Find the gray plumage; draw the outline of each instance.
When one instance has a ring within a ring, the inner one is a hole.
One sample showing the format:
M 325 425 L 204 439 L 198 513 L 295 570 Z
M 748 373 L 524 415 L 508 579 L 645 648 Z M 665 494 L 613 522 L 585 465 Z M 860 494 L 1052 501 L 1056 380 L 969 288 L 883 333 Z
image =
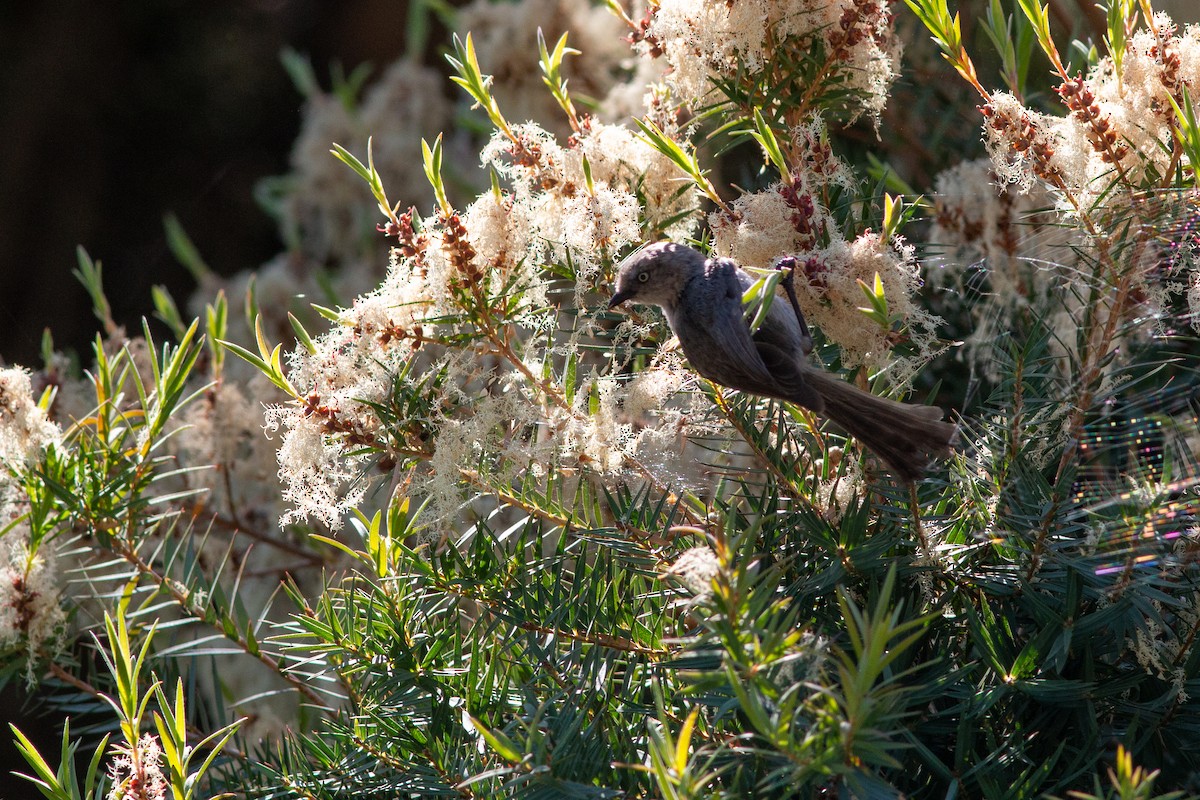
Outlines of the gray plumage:
M 807 360 L 812 343 L 802 319 L 787 301 L 776 297 L 765 320 L 753 335 L 743 315 L 742 294 L 755 280 L 729 259 L 709 259 L 688 246 L 665 242 L 647 245 L 620 264 L 610 308 L 626 301 L 661 306 L 690 363 L 700 375 L 718 384 L 750 393 L 792 402 L 828 417 L 867 446 L 903 481 L 919 479 L 933 457 L 946 457 L 956 442 L 957 426 L 941 421 L 942 411 L 935 407 L 902 403 L 870 394 L 815 367 Z

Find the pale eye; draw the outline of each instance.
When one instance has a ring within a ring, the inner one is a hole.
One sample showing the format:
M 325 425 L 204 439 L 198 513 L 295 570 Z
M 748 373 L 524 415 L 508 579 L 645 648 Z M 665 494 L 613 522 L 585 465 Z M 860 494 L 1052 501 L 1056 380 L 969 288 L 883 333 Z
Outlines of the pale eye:
M 638 274 L 638 281 L 641 283 L 646 283 L 650 277 L 648 272 L 642 272 Z

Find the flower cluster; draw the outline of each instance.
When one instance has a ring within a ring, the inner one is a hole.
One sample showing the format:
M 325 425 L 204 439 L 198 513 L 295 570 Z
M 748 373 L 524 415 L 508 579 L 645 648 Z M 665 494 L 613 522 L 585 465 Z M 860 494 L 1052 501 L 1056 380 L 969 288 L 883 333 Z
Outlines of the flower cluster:
M 551 380 L 513 381 L 543 372 L 546 359 L 571 360 L 595 370 L 594 357 L 580 355 L 579 343 L 589 335 L 596 292 L 616 254 L 654 235 L 685 236 L 698 224 L 696 190 L 679 180 L 671 160 L 628 129 L 583 116 L 572 120 L 575 130 L 565 144 L 538 124 L 501 125 L 481 153 L 482 164 L 508 185 L 482 194 L 461 214 L 444 206 L 424 220 L 413 209 L 389 221 L 385 230 L 396 239 L 391 268 L 382 285 L 340 313 L 340 327 L 315 341 L 314 351 L 293 354 L 291 378 L 303 399 L 268 413 L 269 427 L 285 431 L 278 458 L 286 497 L 293 505 L 285 521 L 312 517 L 336 527 L 345 511 L 363 501 L 373 460 L 383 469 L 421 463 L 417 478 L 447 515 L 457 501 L 461 483 L 488 475 L 511 480 L 521 469 L 554 463 L 603 471 L 620 469 L 644 435 L 632 436 L 612 379 L 597 372 L 578 389 Z M 551 280 L 566 269 L 572 278 L 573 302 L 562 303 Z M 391 410 L 415 404 L 425 410 L 417 422 L 400 423 Z M 605 413 L 588 413 L 591 403 Z
M 999 180 L 1028 188 L 1034 179 L 1046 180 L 1058 190 L 1065 210 L 1076 212 L 1098 203 L 1126 202 L 1121 192 L 1110 195 L 1112 185 L 1150 190 L 1171 172 L 1176 121 L 1172 102 L 1181 105 L 1187 88 L 1200 85 L 1200 26 L 1188 25 L 1181 33 L 1167 15 L 1156 13 L 1149 29 L 1135 31 L 1118 59 L 1111 54 L 1102 57 L 1086 76 L 1065 76 L 1057 92 L 1068 114 L 1058 117 L 1028 109 L 1009 93 L 995 92 L 984 107 L 986 140 Z
M 66 614 L 60 603 L 62 589 L 59 579 L 59 569 L 52 554 L 54 546 L 44 543 L 38 548 L 30 548 L 28 525 L 18 524 L 9 528 L 0 541 L 0 649 L 19 649 L 22 644 L 28 655 L 27 670 L 31 683 L 35 678 L 34 666 L 48 656 L 54 655 L 64 642 L 67 633 Z M 12 522 L 0 516 L 0 531 Z
M 168 785 L 162 770 L 162 749 L 157 738 L 150 734 L 144 734 L 135 747 L 119 746 L 117 755 L 110 764 L 108 777 L 111 783 L 108 800 L 161 800 L 166 797 Z
M 1179 702 L 1187 702 L 1189 695 L 1188 689 L 1190 682 L 1186 669 L 1181 666 L 1186 650 L 1185 640 L 1177 635 L 1178 630 L 1188 631 L 1195 630 L 1200 623 L 1200 599 L 1193 596 L 1168 608 L 1162 602 L 1154 603 L 1142 619 L 1143 624 L 1127 635 L 1127 644 L 1140 667 L 1166 681 L 1181 698 Z
M 1069 174 L 1074 166 L 1068 162 L 1069 153 L 1061 148 L 1061 136 L 1056 130 L 1061 118 L 1027 109 L 1009 92 L 995 92 L 982 110 L 987 122 L 985 126 L 985 141 L 991 154 L 995 172 L 1000 181 L 1005 184 L 1015 184 L 1026 192 L 1037 178 L 1056 185 L 1062 184 L 1064 174 Z
M 618 401 L 617 382 L 596 372 L 571 403 L 565 398 L 575 387 L 509 382 L 514 375 L 533 375 L 544 358 L 578 359 L 598 287 L 616 254 L 653 234 L 683 237 L 698 223 L 695 189 L 679 182 L 671 160 L 626 128 L 586 118 L 564 146 L 544 128 L 530 122 L 497 131 L 482 153 L 482 164 L 504 179 L 510 188 L 482 193 L 462 214 L 441 210 L 423 221 L 410 210 L 388 226 L 397 241 L 389 274 L 381 286 L 341 312 L 341 326 L 315 342 L 315 352 L 294 353 L 290 378 L 305 400 L 269 411 L 269 427 L 285 430 L 279 458 L 286 498 L 294 505 L 284 520 L 314 517 L 336 528 L 344 512 L 362 501 L 369 482 L 363 472 L 376 457 L 384 465 L 415 461 L 427 464 L 422 480 L 445 511 L 455 502 L 464 469 L 501 474 L 559 457 L 565 465 L 603 471 L 619 470 L 641 443 L 664 443 L 646 425 L 635 436 L 628 418 L 643 418 L 662 401 L 662 391 L 629 414 Z M 379 411 L 419 384 L 429 413 L 421 425 L 400 434 Z M 549 264 L 568 266 L 573 280 L 573 303 L 554 305 Z M 521 355 L 512 348 L 513 323 L 537 334 Z M 475 342 L 465 349 L 444 346 L 459 330 Z M 569 333 L 555 332 L 563 313 L 574 319 Z M 396 382 L 396 375 L 412 376 L 407 389 Z M 422 382 L 431 373 L 441 376 L 433 383 Z
M 679 183 L 677 170 L 668 159 L 627 128 L 588 120 L 583 130 L 562 147 L 549 132 L 532 123 L 514 126 L 512 138 L 498 131 L 481 155 L 482 162 L 509 180 L 513 192 L 501 198 L 481 198 L 468 213 L 468 226 L 477 249 L 492 254 L 503 252 L 514 260 L 535 263 L 571 261 L 576 267 L 578 291 L 594 289 L 602 265 L 617 253 L 652 233 L 678 238 L 695 230 L 697 202 L 694 192 Z M 502 204 L 504 213 L 496 213 L 494 206 Z M 515 241 L 522 249 L 511 249 Z
M 23 520 L 28 508 L 28 498 L 16 477 L 42 459 L 45 448 L 61 443 L 61 431 L 34 399 L 29 372 L 19 368 L 0 369 L 0 648 L 11 648 L 23 641 L 29 653 L 28 667 L 31 681 L 33 665 L 43 656 L 56 650 L 65 635 L 66 616 L 59 602 L 61 590 L 53 557 L 53 547 L 46 543 L 31 545 L 28 524 Z
M 876 370 L 889 365 L 892 383 L 903 386 L 911 376 L 911 371 L 934 355 L 939 347 L 932 332 L 938 320 L 919 308 L 913 296 L 923 283 L 913 249 L 896 236 L 891 242 L 868 230 L 848 241 L 822 200 L 825 191 L 833 187 L 844 189 L 851 185 L 848 167 L 829 150 L 823 124 L 818 119 L 796 130 L 792 140 L 797 152 L 804 156 L 788 180 L 774 183 L 762 191 L 742 194 L 725 209 L 719 209 L 709 214 L 714 253 L 747 267 L 764 268 L 781 265 L 795 270 L 797 293 L 805 317 L 842 350 L 842 363 L 848 367 L 863 365 Z M 859 309 L 864 305 L 862 285 L 873 286 L 877 275 L 882 283 L 892 316 L 905 322 L 908 338 L 916 344 L 917 356 L 911 361 L 896 360 L 892 352 L 897 340 L 892 329 L 870 324 Z
M 1077 310 L 1083 301 L 1068 289 L 1080 273 L 1083 240 L 1076 228 L 1061 224 L 1061 216 L 1053 209 L 1055 197 L 1043 183 L 1032 184 L 1026 192 L 1015 191 L 996 175 L 990 158 L 963 162 L 939 174 L 936 179 L 934 226 L 928 236 L 940 251 L 927 262 L 926 277 L 933 286 L 963 305 L 971 320 L 969 335 L 964 338 L 964 354 L 991 377 L 996 377 L 990 355 L 997 337 L 1010 330 L 1018 313 L 1041 307 L 1050 299 Z M 1055 341 L 1073 342 L 1068 323 Z
M 39 458 L 44 447 L 59 442 L 61 435 L 60 428 L 48 419 L 46 414 L 33 397 L 31 380 L 28 372 L 19 368 L 0 369 L 0 467 L 6 467 L 10 470 L 17 469 Z M 0 472 L 0 486 L 5 481 L 4 472 Z
M 293 352 L 291 382 L 304 390 L 304 399 L 291 405 L 271 407 L 267 412 L 267 430 L 285 429 L 278 451 L 279 475 L 284 484 L 283 498 L 293 506 L 281 517 L 281 525 L 311 516 L 336 529 L 341 525 L 343 514 L 360 503 L 368 487 L 359 472 L 371 461 L 370 447 L 379 443 L 384 436 L 378 415 L 371 406 L 385 401 L 393 387 L 393 376 L 402 373 L 405 359 L 412 354 L 410 345 L 422 331 L 418 321 L 432 302 L 423 291 L 425 282 L 417 274 L 395 267 L 379 290 L 362 298 L 343 313 L 344 323 L 320 339 L 315 353 Z
M 666 0 L 653 6 L 638 35 L 640 51 L 651 56 L 662 55 L 671 68 L 666 80 L 683 103 L 701 107 L 709 101 L 713 83 L 769 74 L 781 65 L 807 58 L 813 51 L 823 54 L 818 76 L 831 81 L 837 78 L 839 90 L 856 96 L 858 105 L 852 117 L 864 112 L 878 118 L 899 65 L 900 45 L 892 29 L 892 16 L 884 0 L 838 0 L 834 3 L 811 0 L 742 0 L 733 4 L 722 0 Z
M 495 3 L 488 0 L 475 0 L 457 11 L 456 25 L 459 31 L 472 31 L 479 56 L 489 67 L 495 97 L 511 118 L 517 120 L 536 120 L 558 134 L 570 133 L 568 122 L 543 84 L 541 72 L 531 68 L 530 57 L 538 51 L 537 37 L 539 30 L 551 46 L 562 33 L 569 33 L 571 47 L 578 52 L 570 63 L 570 86 L 573 94 L 594 99 L 601 117 L 621 120 L 635 111 L 625 96 L 630 95 L 639 105 L 646 85 L 655 73 L 630 74 L 630 51 L 621 38 L 621 22 L 602 6 L 570 0 L 527 0 L 517 3 Z
M 1033 110 L 1008 91 L 990 93 L 982 110 L 990 164 L 969 161 L 938 176 L 937 224 L 931 240 L 953 248 L 953 257 L 933 280 L 956 289 L 987 292 L 988 305 L 975 305 L 968 353 L 986 350 L 996 334 L 1009 328 L 1017 311 L 1055 306 L 1049 321 L 1059 353 L 1075 352 L 1096 338 L 1080 335 L 1089 316 L 1119 338 L 1166 333 L 1171 328 L 1173 299 L 1182 296 L 1194 321 L 1200 313 L 1200 293 L 1188 222 L 1194 203 L 1172 191 L 1159 196 L 1180 158 L 1176 112 L 1189 86 L 1200 85 L 1200 27 L 1188 26 L 1181 32 L 1164 14 L 1156 14 L 1147 29 L 1133 32 L 1120 53 L 1106 55 L 1085 75 L 1069 76 L 1062 67 L 1057 91 L 1064 113 L 1058 116 Z M 1116 284 L 1121 288 L 1121 318 L 1108 323 L 1109 304 L 1094 302 Z M 1133 232 L 1118 249 L 1109 240 L 1122 231 Z M 1126 326 L 1133 314 L 1150 325 Z

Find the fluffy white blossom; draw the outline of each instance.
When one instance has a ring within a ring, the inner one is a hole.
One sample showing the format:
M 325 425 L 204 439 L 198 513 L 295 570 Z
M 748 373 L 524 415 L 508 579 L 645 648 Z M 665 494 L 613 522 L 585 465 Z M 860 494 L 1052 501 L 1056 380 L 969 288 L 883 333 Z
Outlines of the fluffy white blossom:
M 593 98 L 604 108 L 609 93 L 625 90 L 630 56 L 620 21 L 602 5 L 566 0 L 525 0 L 521 2 L 495 3 L 488 0 L 476 0 L 457 11 L 456 26 L 461 35 L 471 33 L 481 67 L 493 77 L 492 90 L 506 116 L 513 120 L 534 120 L 559 134 L 570 133 L 565 115 L 544 85 L 537 64 L 537 34 L 541 29 L 549 49 L 565 31 L 569 33 L 568 45 L 580 52 L 564 60 L 563 69 L 571 95 Z M 628 79 L 633 92 L 644 92 L 645 74 Z
M 919 267 L 911 247 L 898 240 L 886 243 L 878 234 L 867 232 L 849 242 L 843 239 L 812 197 L 780 183 L 759 193 L 744 195 L 733 204 L 733 217 L 717 212 L 712 215 L 715 255 L 731 258 L 742 266 L 768 268 L 787 258 L 796 271 L 796 289 L 801 308 L 808 321 L 842 349 L 844 366 L 864 365 L 876 369 L 888 367 L 893 384 L 905 384 L 920 361 L 930 359 L 938 347 L 933 335 L 937 320 L 917 305 L 913 296 L 921 285 Z M 882 283 L 891 316 L 906 321 L 909 335 L 917 345 L 919 362 L 895 358 L 892 353 L 891 331 L 865 317 L 860 309 L 866 304 L 862 284 L 872 287 L 877 274 Z M 832 240 L 826 247 L 815 246 L 819 234 Z
M 1026 191 L 1038 180 L 1061 174 L 1071 155 L 1061 152 L 1061 119 L 1051 115 L 1027 109 L 1012 93 L 1000 91 L 992 94 L 986 112 L 988 121 L 984 128 L 984 141 L 992 161 L 992 167 L 1001 185 L 1013 184 L 1022 191 Z
M 281 520 L 285 523 L 313 517 L 336 529 L 341 525 L 342 516 L 361 501 L 369 485 L 360 471 L 371 461 L 363 446 L 379 443 L 382 436 L 380 419 L 371 404 L 385 400 L 394 380 L 422 338 L 421 320 L 438 304 L 435 295 L 444 295 L 444 269 L 423 273 L 411 261 L 397 260 L 383 284 L 375 291 L 358 298 L 352 307 L 342 311 L 342 323 L 316 339 L 313 354 L 301 349 L 292 353 L 290 380 L 304 394 L 304 400 L 267 409 L 267 429 L 283 433 L 278 455 L 280 479 L 284 482 L 284 499 L 294 505 Z
M 785 196 L 789 189 L 780 183 L 759 192 L 742 194 L 732 203 L 733 215 L 726 215 L 716 211 L 710 215 L 715 254 L 732 259 L 744 267 L 767 268 L 782 255 L 808 250 L 816 244 L 813 231 L 827 225 L 824 215 L 808 196 L 807 205 L 802 207 Z
M 1172 170 L 1174 115 L 1172 100 L 1182 105 L 1183 94 L 1200 84 L 1200 26 L 1187 25 L 1181 33 L 1164 13 L 1155 17 L 1155 30 L 1138 30 L 1130 37 L 1119 64 L 1110 54 L 1100 59 L 1087 76 L 1068 79 L 1058 89 L 1067 113 L 1059 116 L 1033 111 L 1008 92 L 994 92 L 986 110 L 985 138 L 996 174 L 1002 183 L 1014 183 L 1024 191 L 1040 179 L 1056 187 L 1062 208 L 1069 212 L 1127 202 L 1125 191 L 1109 192 L 1114 183 L 1129 187 L 1146 186 Z
M 0 466 L 6 466 L 10 469 L 19 469 L 39 456 L 44 447 L 59 441 L 61 432 L 57 425 L 50 421 L 33 396 L 30 374 L 21 368 L 0 369 Z M 0 471 L 0 482 L 4 474 Z
M 359 504 L 367 487 L 365 481 L 356 481 L 357 466 L 364 460 L 350 455 L 326 430 L 324 422 L 287 408 L 274 408 L 267 411 L 267 430 L 285 429 L 278 455 L 280 467 L 279 476 L 284 485 L 282 498 L 293 506 L 282 514 L 280 522 L 284 525 L 311 517 L 336 530 L 341 527 L 344 515 Z
M 720 562 L 716 554 L 710 547 L 702 545 L 684 551 L 666 571 L 666 574 L 676 576 L 696 597 L 706 597 L 712 593 L 712 583 L 720 571 Z
M 518 389 L 503 392 L 481 393 L 464 401 L 464 405 L 456 413 L 441 420 L 433 451 L 428 463 L 429 471 L 421 479 L 421 485 L 432 500 L 434 516 L 446 521 L 462 503 L 464 472 L 479 475 L 482 480 L 502 481 L 515 479 L 518 473 L 538 462 L 549 464 L 555 460 L 554 445 L 532 441 L 529 435 L 538 421 L 535 407 Z
M 900 45 L 892 29 L 892 17 L 884 0 L 739 0 L 736 4 L 718 0 L 662 0 L 652 13 L 639 47 L 647 54 L 661 53 L 671 68 L 666 79 L 682 101 L 702 106 L 715 81 L 758 76 L 782 60 L 808 58 L 816 50 L 826 55 L 821 77 L 837 73 L 839 90 L 857 94 L 857 108 L 852 114 L 864 112 L 877 117 L 885 104 L 888 90 L 898 69 Z
M 66 615 L 59 602 L 61 591 L 59 574 L 51 545 L 44 542 L 35 551 L 30 548 L 28 527 L 20 522 L 0 537 L 0 647 L 7 648 L 23 641 L 29 653 L 28 666 L 31 671 L 42 657 L 52 654 L 62 645 L 66 631 Z M 0 512 L 0 530 L 11 522 Z
M 652 366 L 639 372 L 624 388 L 624 411 L 632 420 L 641 420 L 648 414 L 662 408 L 668 399 L 674 396 L 683 386 L 686 376 L 678 370 Z
M 482 163 L 509 180 L 512 194 L 498 200 L 477 200 L 467 215 L 469 234 L 489 256 L 504 251 L 511 261 L 531 267 L 548 259 L 560 263 L 572 263 L 576 276 L 576 299 L 596 285 L 603 264 L 656 228 L 680 237 L 695 229 L 697 201 L 694 189 L 680 182 L 677 169 L 661 154 L 626 128 L 593 122 L 566 146 L 561 146 L 549 131 L 532 123 L 513 126 L 514 142 L 505 132 L 497 132 L 481 154 Z M 536 284 L 536 276 L 529 275 L 526 284 Z M 651 230 L 643 231 L 640 216 Z
M 622 459 L 633 436 L 632 426 L 624 421 L 618 405 L 621 395 L 621 384 L 612 376 L 593 376 L 593 391 L 577 398 L 577 405 L 565 428 L 567 449 L 578 454 L 589 464 L 600 471 L 612 473 L 620 471 L 624 464 Z
M 148 733 L 141 736 L 131 752 L 129 744 L 118 746 L 118 753 L 110 764 L 109 773 L 111 788 L 107 796 L 108 800 L 161 800 L 166 797 L 168 785 L 162 770 L 162 754 L 160 742 L 154 735 Z

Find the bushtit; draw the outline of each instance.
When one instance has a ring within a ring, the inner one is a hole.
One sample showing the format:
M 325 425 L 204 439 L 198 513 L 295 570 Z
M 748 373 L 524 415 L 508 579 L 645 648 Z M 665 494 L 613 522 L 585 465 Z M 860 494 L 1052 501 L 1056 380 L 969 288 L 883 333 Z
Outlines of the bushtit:
M 661 306 L 690 364 L 701 375 L 715 383 L 746 392 L 791 402 L 828 417 L 863 443 L 887 464 L 895 476 L 909 483 L 921 477 L 932 457 L 946 457 L 956 442 L 957 426 L 941 421 L 942 411 L 935 407 L 902 403 L 873 395 L 828 374 L 810 363 L 807 356 L 813 346 L 798 306 L 778 301 L 773 302 L 764 321 L 753 335 L 743 313 L 742 296 L 755 280 L 729 259 L 708 258 L 690 247 L 662 241 L 642 248 L 619 265 L 611 308 L 627 301 Z

